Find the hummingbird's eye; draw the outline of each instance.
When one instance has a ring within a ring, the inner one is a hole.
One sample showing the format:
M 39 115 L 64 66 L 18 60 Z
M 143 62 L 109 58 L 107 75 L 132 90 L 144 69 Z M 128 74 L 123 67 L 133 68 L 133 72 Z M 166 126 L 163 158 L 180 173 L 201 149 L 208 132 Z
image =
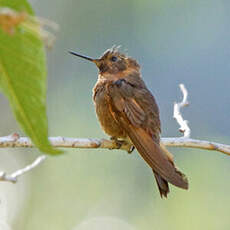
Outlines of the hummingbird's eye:
M 112 56 L 111 59 L 112 62 L 116 62 L 118 58 L 116 56 Z

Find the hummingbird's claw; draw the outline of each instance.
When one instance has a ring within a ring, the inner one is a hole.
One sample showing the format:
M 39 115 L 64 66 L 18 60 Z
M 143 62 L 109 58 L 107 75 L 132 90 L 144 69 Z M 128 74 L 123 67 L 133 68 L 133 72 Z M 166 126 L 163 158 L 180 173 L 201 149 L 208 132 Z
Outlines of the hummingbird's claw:
M 135 149 L 135 146 L 131 145 L 129 150 L 127 151 L 130 155 Z

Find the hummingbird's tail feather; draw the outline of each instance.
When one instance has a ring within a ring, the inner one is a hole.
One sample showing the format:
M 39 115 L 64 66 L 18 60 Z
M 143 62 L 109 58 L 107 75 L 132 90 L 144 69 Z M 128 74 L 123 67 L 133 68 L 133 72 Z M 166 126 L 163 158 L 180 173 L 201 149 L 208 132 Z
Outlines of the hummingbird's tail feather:
M 159 144 L 154 141 L 147 131 L 142 128 L 130 125 L 126 127 L 126 131 L 131 140 L 138 151 L 143 158 L 148 164 L 156 175 L 157 184 L 162 195 L 166 196 L 169 191 L 167 188 L 167 181 L 174 185 L 183 189 L 188 189 L 188 181 L 185 175 L 177 169 L 174 165 L 172 157 L 168 155 L 164 148 L 161 148 Z
M 159 175 L 153 171 L 157 184 L 160 194 L 161 198 L 163 197 L 167 198 L 167 194 L 170 192 L 168 184 L 168 182 Z

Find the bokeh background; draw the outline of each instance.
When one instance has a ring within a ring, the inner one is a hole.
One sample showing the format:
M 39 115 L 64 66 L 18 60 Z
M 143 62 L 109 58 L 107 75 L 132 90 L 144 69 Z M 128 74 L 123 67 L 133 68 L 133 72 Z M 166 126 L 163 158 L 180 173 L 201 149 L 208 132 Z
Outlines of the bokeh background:
M 97 78 L 97 69 L 92 64 L 67 54 L 70 49 L 96 58 L 113 45 L 122 45 L 122 50 L 138 60 L 142 67 L 143 78 L 157 99 L 161 113 L 163 136 L 179 136 L 178 125 L 172 118 L 173 102 L 181 99 L 181 94 L 177 84 L 184 83 L 189 92 L 190 107 L 183 110 L 183 117 L 189 121 L 193 138 L 209 140 L 230 144 L 230 41 L 230 1 L 226 0 L 118 0 L 114 1 L 108 0 L 57 0 L 53 1 L 30 0 L 37 15 L 57 22 L 60 27 L 54 49 L 47 53 L 48 71 L 48 112 L 50 136 L 61 136 L 89 138 L 102 138 L 107 137 L 99 127 L 91 97 L 91 92 Z M 170 148 L 178 166 L 188 176 L 190 183 L 190 191 L 183 191 L 171 186 L 171 192 L 167 200 L 160 198 L 152 173 L 136 152 L 130 155 L 118 150 L 66 150 L 64 155 L 57 157 L 51 157 L 42 165 L 20 179 L 16 185 L 0 183 L 0 230 L 51 230 L 96 230 L 100 229 L 123 230 L 151 229 L 162 230 L 191 230 L 195 229 L 224 230 L 230 228 L 229 212 L 230 208 L 230 158 L 220 153 L 195 149 Z M 36 150 L 20 149 L 0 149 L 1 159 L 0 169 L 10 172 L 29 163 L 40 153 Z M 0 137 L 19 130 L 5 98 L 0 94 L 1 117 L 0 122 Z

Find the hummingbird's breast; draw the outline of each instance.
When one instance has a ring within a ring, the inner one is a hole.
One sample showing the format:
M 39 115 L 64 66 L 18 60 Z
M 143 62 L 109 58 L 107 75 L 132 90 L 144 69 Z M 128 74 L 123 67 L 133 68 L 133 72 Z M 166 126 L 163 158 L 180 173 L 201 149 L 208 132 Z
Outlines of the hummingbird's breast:
M 93 89 L 93 98 L 96 110 L 96 113 L 102 128 L 107 134 L 113 137 L 120 138 L 126 138 L 127 134 L 126 133 L 117 122 L 114 118 L 111 112 L 109 103 L 108 103 L 106 90 L 107 86 L 106 85 L 110 83 L 106 81 L 104 81 L 98 80 L 98 81 Z

